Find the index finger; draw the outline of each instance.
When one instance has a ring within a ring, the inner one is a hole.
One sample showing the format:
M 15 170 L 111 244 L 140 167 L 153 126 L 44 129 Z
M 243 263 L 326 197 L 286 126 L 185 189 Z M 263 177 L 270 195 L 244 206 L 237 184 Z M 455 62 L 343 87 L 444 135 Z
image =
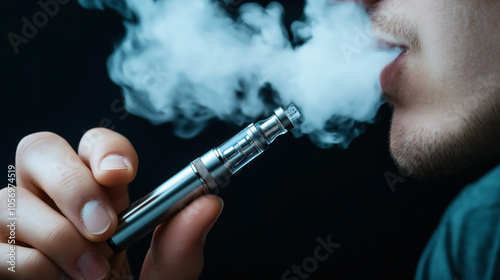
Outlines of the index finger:
M 81 234 L 91 241 L 102 241 L 108 239 L 116 229 L 117 219 L 115 210 L 111 206 L 110 200 L 103 188 L 94 179 L 91 172 L 76 154 L 70 145 L 61 137 L 52 133 L 43 132 L 30 135 L 24 138 L 19 144 L 16 154 L 16 162 L 18 174 L 18 183 L 23 187 L 33 191 L 37 194 L 46 194 L 55 204 L 65 217 L 71 221 Z
M 129 205 L 129 199 L 127 190 L 127 186 L 136 176 L 138 164 L 138 156 L 130 141 L 119 133 L 103 128 L 94 128 L 85 133 L 79 144 L 78 153 L 83 162 L 90 168 L 96 181 L 103 186 L 108 187 L 104 189 L 108 193 L 117 213 L 123 210 Z

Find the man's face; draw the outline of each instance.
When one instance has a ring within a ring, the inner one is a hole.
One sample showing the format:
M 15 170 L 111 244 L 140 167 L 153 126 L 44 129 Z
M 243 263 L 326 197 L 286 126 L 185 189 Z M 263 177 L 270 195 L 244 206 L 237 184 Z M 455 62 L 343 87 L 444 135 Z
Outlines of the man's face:
M 370 9 L 374 25 L 381 38 L 389 43 L 401 46 L 405 50 L 403 54 L 384 70 L 381 76 L 381 82 L 384 93 L 394 109 L 390 135 L 390 143 L 391 153 L 396 162 L 405 173 L 419 177 L 435 177 L 447 175 L 500 155 L 500 1 L 492 0 L 387 0 L 379 1 L 367 0 L 371 5 Z

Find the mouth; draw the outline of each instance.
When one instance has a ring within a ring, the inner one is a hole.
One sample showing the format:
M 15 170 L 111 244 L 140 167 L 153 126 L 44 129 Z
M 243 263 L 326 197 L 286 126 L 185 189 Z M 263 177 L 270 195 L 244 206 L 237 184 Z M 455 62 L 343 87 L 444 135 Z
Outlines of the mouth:
M 380 75 L 380 84 L 384 97 L 391 103 L 395 103 L 396 94 L 400 89 L 402 77 L 405 72 L 405 65 L 409 60 L 410 54 L 417 52 L 420 48 L 420 44 L 416 25 L 409 21 L 401 11 L 400 13 L 394 5 L 379 5 L 384 1 L 375 1 L 377 2 L 368 8 L 368 12 L 373 26 L 373 35 L 378 42 L 379 48 L 384 49 L 400 50 L 399 55 L 383 69 Z
M 401 50 L 401 52 L 397 58 L 395 59 L 382 70 L 380 77 L 380 85 L 383 92 L 384 97 L 390 101 L 394 99 L 393 95 L 396 90 L 396 86 L 399 79 L 402 74 L 406 59 L 408 55 L 407 49 L 408 49 L 405 45 L 383 42 L 384 45 L 390 48 L 397 48 Z

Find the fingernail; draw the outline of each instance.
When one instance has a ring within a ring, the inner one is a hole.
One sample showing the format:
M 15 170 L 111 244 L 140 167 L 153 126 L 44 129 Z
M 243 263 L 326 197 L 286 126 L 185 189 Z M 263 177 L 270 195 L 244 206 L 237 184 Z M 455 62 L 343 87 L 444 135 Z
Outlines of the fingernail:
M 116 170 L 127 170 L 129 167 L 124 158 L 120 156 L 116 155 L 108 155 L 108 156 L 102 159 L 99 166 L 99 169 L 103 171 Z
M 81 217 L 84 224 L 88 232 L 94 235 L 98 235 L 104 232 L 108 229 L 111 224 L 112 219 L 110 214 L 108 212 L 102 205 L 101 203 L 95 200 L 89 200 L 83 207 L 81 213 Z
M 97 253 L 88 252 L 82 256 L 78 262 L 77 266 L 81 274 L 85 280 L 100 280 L 105 278 L 110 268 L 109 263 L 102 256 Z

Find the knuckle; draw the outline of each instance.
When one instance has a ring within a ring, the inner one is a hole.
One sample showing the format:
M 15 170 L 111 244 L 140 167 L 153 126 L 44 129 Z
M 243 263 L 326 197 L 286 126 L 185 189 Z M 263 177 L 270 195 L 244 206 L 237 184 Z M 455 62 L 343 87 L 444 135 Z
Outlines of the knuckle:
M 0 205 L 3 207 L 1 208 L 7 209 L 9 195 L 8 190 L 7 188 L 4 188 L 0 190 Z M 7 221 L 7 211 L 2 211 L 0 215 L 0 220 L 3 221 Z M 0 232 L 4 232 L 4 227 L 1 227 L 1 228 Z
M 19 143 L 16 152 L 16 158 L 23 158 L 30 155 L 34 152 L 39 151 L 43 146 L 56 141 L 61 141 L 62 138 L 56 134 L 51 132 L 38 132 L 24 137 Z
M 55 185 L 60 187 L 69 188 L 73 186 L 77 186 L 81 185 L 87 181 L 87 173 L 82 170 L 78 168 L 75 168 L 69 165 L 58 165 L 54 166 L 56 170 L 55 175 Z
M 17 204 L 20 197 L 24 196 L 24 194 L 20 194 L 25 190 L 22 188 L 16 187 L 14 188 L 6 187 L 1 189 L 0 190 L 0 206 L 5 209 L 8 210 L 8 208 L 13 208 L 8 204 Z M 0 221 L 6 221 L 9 216 L 9 211 L 0 211 Z M 3 227 L 0 227 L 0 232 L 4 231 Z
M 8 189 L 6 188 L 2 188 L 0 191 L 0 205 L 7 205 L 7 201 L 9 196 Z
M 59 244 L 70 244 L 77 238 L 73 235 L 78 234 L 72 224 L 67 221 L 55 221 L 46 225 L 44 230 L 42 231 L 49 246 L 56 246 Z
M 42 272 L 47 270 L 48 268 L 53 266 L 52 262 L 50 261 L 46 255 L 41 252 L 37 250 L 29 250 L 29 252 L 26 252 L 22 258 L 19 262 L 29 267 L 30 270 L 36 272 Z
M 81 165 L 81 163 L 69 144 L 63 138 L 56 134 L 51 132 L 39 132 L 24 137 L 19 143 L 16 152 L 16 162 L 18 167 L 17 171 L 18 175 L 17 176 L 20 180 L 23 178 L 31 178 L 38 173 L 38 169 L 33 165 L 34 163 L 46 165 L 57 177 L 63 179 L 77 170 Z
M 14 208 L 10 205 L 17 205 L 17 207 L 20 207 L 19 203 L 19 199 L 23 200 L 25 194 L 24 191 L 27 191 L 23 188 L 18 187 L 12 188 L 6 187 L 2 189 L 0 189 L 0 205 L 2 208 L 8 210 L 6 211 L 0 211 L 0 221 L 4 222 L 8 221 L 7 218 L 9 218 L 9 214 L 10 212 L 9 208 Z M 0 233 L 6 231 L 5 227 L 0 227 Z

